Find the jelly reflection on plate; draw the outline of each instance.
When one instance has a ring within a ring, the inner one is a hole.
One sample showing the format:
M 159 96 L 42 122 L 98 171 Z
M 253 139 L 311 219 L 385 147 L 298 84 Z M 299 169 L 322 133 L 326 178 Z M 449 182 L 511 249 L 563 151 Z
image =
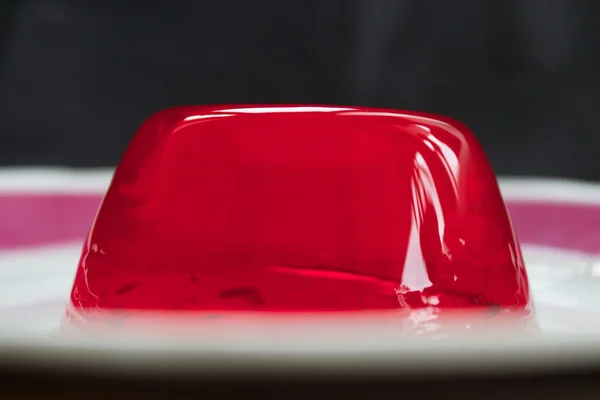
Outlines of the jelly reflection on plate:
M 67 320 L 84 319 L 98 311 L 117 310 L 229 312 L 337 312 L 436 309 L 474 309 L 491 311 L 518 311 L 534 315 L 522 254 L 491 167 L 473 134 L 463 125 L 448 118 L 413 112 L 351 107 L 313 106 L 193 106 L 165 110 L 154 115 L 139 129 L 119 165 L 83 247 L 67 313 Z

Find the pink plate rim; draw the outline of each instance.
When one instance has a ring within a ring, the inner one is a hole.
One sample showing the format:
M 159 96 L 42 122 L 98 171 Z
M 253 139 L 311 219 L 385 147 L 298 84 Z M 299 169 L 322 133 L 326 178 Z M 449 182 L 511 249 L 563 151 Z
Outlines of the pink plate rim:
M 81 241 L 91 223 L 104 192 L 110 183 L 113 170 L 109 168 L 92 169 L 45 168 L 0 168 L 0 252 L 17 248 Z M 553 178 L 525 178 L 501 177 L 499 182 L 521 243 L 539 246 L 554 247 L 596 255 L 600 255 L 600 242 L 598 238 L 600 223 L 600 184 Z

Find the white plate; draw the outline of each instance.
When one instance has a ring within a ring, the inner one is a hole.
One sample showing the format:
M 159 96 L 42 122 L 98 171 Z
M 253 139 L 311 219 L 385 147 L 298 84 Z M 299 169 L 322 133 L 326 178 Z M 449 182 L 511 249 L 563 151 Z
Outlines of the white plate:
M 429 370 L 433 368 L 486 371 L 502 367 L 525 368 L 573 365 L 600 361 L 600 231 L 594 231 L 594 218 L 600 214 L 600 186 L 553 180 L 506 179 L 501 182 L 517 230 L 522 242 L 542 336 L 485 333 L 476 337 L 421 341 L 393 335 L 388 318 L 329 322 L 307 321 L 256 324 L 257 320 L 236 321 L 237 328 L 207 330 L 193 339 L 158 337 L 135 338 L 65 337 L 55 334 L 63 313 L 80 250 L 81 237 L 65 238 L 88 224 L 93 215 L 87 198 L 87 211 L 73 212 L 82 220 L 70 234 L 61 227 L 60 243 L 45 243 L 37 228 L 38 241 L 25 247 L 0 250 L 0 356 L 27 359 L 37 362 L 72 362 L 82 366 L 115 366 L 133 371 L 147 371 L 158 367 L 164 372 L 175 372 L 193 365 L 198 369 L 210 365 L 211 370 L 245 368 L 256 371 L 275 367 L 280 371 L 299 368 L 366 373 L 389 367 Z M 41 196 L 60 193 L 65 196 L 100 196 L 110 179 L 110 171 L 85 172 L 18 170 L 0 173 L 0 207 L 4 196 Z M 544 207 L 558 213 L 563 206 L 569 222 L 556 218 L 544 218 L 538 229 L 528 220 Z M 6 226 L 0 229 L 0 249 L 2 239 L 12 232 Z M 15 217 L 12 222 L 18 225 L 20 220 Z M 15 207 L 8 199 L 7 207 Z M 0 211 L 0 218 L 9 218 Z M 40 224 L 48 221 L 39 217 Z M 40 208 L 39 202 L 30 205 Z

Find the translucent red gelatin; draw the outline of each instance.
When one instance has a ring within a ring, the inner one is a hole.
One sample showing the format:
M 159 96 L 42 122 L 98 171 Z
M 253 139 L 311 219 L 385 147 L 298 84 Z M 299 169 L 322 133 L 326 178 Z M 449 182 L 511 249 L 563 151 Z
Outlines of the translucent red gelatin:
M 443 117 L 400 111 L 345 107 L 289 106 L 201 106 L 169 109 L 152 116 L 139 130 L 119 165 L 84 246 L 71 295 L 72 310 L 107 309 L 238 311 L 346 311 L 428 307 L 455 308 L 482 306 L 525 309 L 531 304 L 524 262 L 492 169 L 476 139 L 464 125 Z

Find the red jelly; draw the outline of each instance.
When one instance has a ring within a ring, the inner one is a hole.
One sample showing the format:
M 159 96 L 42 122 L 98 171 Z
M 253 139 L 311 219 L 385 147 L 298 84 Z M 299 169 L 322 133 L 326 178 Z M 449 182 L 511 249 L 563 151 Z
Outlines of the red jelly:
M 528 309 L 531 304 L 527 278 L 521 252 L 491 167 L 473 134 L 463 125 L 448 118 L 412 112 L 348 107 L 312 106 L 200 106 L 169 109 L 152 116 L 138 131 L 119 165 L 84 246 L 71 296 L 73 312 L 95 309 L 238 311 L 347 311 L 431 307 L 450 308 L 481 307 Z

